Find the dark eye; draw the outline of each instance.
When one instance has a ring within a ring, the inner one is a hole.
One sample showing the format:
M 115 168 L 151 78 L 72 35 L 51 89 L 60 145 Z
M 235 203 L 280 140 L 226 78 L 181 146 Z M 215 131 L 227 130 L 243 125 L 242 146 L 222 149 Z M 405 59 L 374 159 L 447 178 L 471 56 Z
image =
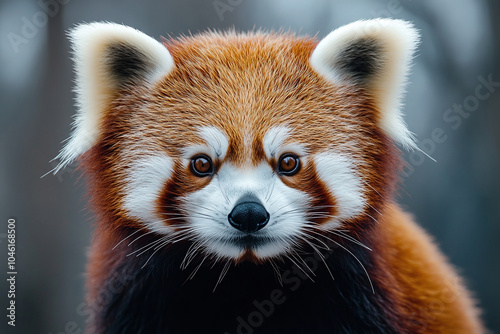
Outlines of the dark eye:
M 290 176 L 294 175 L 299 171 L 300 165 L 300 161 L 298 157 L 294 154 L 289 153 L 285 153 L 279 158 L 278 165 L 278 172 L 283 175 Z
M 213 174 L 213 165 L 212 161 L 208 156 L 204 155 L 197 155 L 191 159 L 191 169 L 193 173 L 194 174 L 199 177 L 201 177 L 208 176 Z

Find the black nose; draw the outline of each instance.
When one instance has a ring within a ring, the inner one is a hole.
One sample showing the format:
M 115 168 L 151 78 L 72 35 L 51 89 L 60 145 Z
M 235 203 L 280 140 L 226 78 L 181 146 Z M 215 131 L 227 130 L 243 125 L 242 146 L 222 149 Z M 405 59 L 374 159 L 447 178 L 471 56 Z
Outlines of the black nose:
M 240 202 L 236 205 L 228 216 L 229 223 L 234 227 L 243 232 L 251 233 L 259 230 L 265 226 L 268 223 L 270 215 L 263 206 L 257 199 L 247 199 Z

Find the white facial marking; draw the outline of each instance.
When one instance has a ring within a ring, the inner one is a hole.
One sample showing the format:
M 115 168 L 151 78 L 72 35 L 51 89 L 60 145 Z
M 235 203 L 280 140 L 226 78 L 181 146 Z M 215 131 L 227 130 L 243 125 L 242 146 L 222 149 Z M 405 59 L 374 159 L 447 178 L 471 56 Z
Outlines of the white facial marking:
M 268 131 L 264 137 L 263 142 L 264 150 L 266 155 L 268 159 L 274 158 L 278 158 L 284 153 L 293 153 L 300 157 L 307 156 L 307 150 L 304 145 L 297 143 L 293 143 L 283 144 L 286 140 L 291 134 L 291 130 L 287 127 L 282 126 L 278 126 L 273 128 Z
M 270 129 L 264 137 L 263 142 L 264 150 L 266 155 L 268 159 L 275 157 L 278 151 L 285 141 L 291 132 L 289 128 L 283 126 L 279 126 Z
M 130 216 L 137 218 L 147 225 L 149 229 L 161 233 L 168 233 L 171 229 L 165 225 L 157 213 L 156 206 L 156 202 L 165 184 L 171 176 L 173 171 L 173 160 L 165 154 L 161 155 L 155 155 L 143 157 L 134 162 L 130 169 L 126 178 L 125 194 L 124 199 L 124 207 Z
M 217 258 L 239 259 L 250 247 L 257 258 L 264 259 L 279 256 L 288 252 L 304 235 L 312 198 L 305 192 L 287 186 L 273 168 L 266 161 L 254 167 L 239 167 L 229 162 L 225 162 L 206 186 L 181 198 L 180 209 L 186 213 L 188 226 L 193 240 L 208 254 Z M 330 153 L 321 153 L 314 156 L 308 156 L 303 145 L 296 143 L 284 144 L 286 138 L 279 135 L 289 131 L 279 128 L 267 134 L 267 149 L 270 155 L 279 155 L 286 151 L 302 156 L 301 163 L 305 169 L 309 163 L 314 163 L 318 175 L 335 198 L 337 210 L 336 216 L 320 227 L 325 229 L 338 228 L 342 220 L 353 218 L 361 213 L 366 206 L 361 177 L 357 174 L 355 161 L 342 154 Z M 173 160 L 165 155 L 154 155 L 140 158 L 130 167 L 126 180 L 124 207 L 130 216 L 141 220 L 150 230 L 164 234 L 172 233 L 172 228 L 165 225 L 157 210 L 157 201 L 165 184 L 172 176 Z M 265 227 L 251 234 L 257 241 L 250 246 L 242 239 L 250 235 L 231 226 L 228 220 L 228 216 L 238 201 L 245 195 L 253 195 L 260 201 L 271 217 Z M 215 156 L 224 156 L 227 149 L 227 140 L 221 131 L 214 128 L 203 128 L 200 132 L 207 144 L 190 147 L 186 152 L 197 153 L 203 152 Z
M 215 127 L 203 127 L 200 131 L 202 137 L 206 142 L 212 149 L 215 156 L 221 160 L 223 160 L 227 151 L 229 143 L 227 138 L 225 134 L 220 130 Z
M 323 181 L 335 198 L 338 212 L 336 217 L 329 223 L 325 225 L 326 228 L 337 227 L 340 220 L 353 218 L 362 212 L 366 204 L 366 200 L 364 197 L 364 191 L 361 177 L 357 174 L 354 161 L 341 154 L 327 153 L 320 153 L 314 157 L 315 166 L 319 177 Z
M 205 145 L 200 144 L 187 147 L 183 150 L 183 157 L 186 159 L 191 159 L 194 155 L 202 153 L 206 154 L 211 157 L 223 160 L 227 152 L 229 144 L 228 140 L 226 136 L 222 131 L 215 127 L 208 126 L 206 127 L 201 127 L 199 131 L 199 136 L 205 141 Z
M 218 172 L 216 177 L 204 188 L 186 196 L 183 201 L 185 210 L 190 214 L 189 221 L 199 240 L 209 252 L 219 257 L 239 258 L 245 250 L 243 246 L 239 246 L 235 241 L 247 235 L 229 225 L 228 216 L 237 201 L 244 195 L 249 193 L 257 197 L 270 215 L 270 220 L 266 226 L 252 235 L 268 241 L 253 248 L 254 254 L 260 258 L 266 258 L 282 254 L 289 248 L 296 237 L 300 232 L 306 218 L 305 214 L 310 197 L 305 193 L 286 186 L 267 163 L 263 163 L 253 168 L 239 168 L 229 163 L 225 163 Z

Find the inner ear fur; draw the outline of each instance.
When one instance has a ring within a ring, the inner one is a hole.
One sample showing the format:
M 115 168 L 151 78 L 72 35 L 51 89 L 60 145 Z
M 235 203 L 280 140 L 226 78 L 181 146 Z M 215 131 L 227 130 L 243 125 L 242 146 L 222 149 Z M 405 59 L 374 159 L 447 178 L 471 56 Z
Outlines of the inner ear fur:
M 76 27 L 68 33 L 72 44 L 74 65 L 76 76 L 76 100 L 78 109 L 76 113 L 71 136 L 57 157 L 59 164 L 53 172 L 56 172 L 76 159 L 97 143 L 101 130 L 102 116 L 120 89 L 138 83 L 145 85 L 152 84 L 169 73 L 174 66 L 173 59 L 165 46 L 153 38 L 133 28 L 113 23 L 98 23 L 83 24 Z
M 351 85 L 361 87 L 373 98 L 378 111 L 379 126 L 390 138 L 408 148 L 416 148 L 413 135 L 407 128 L 403 120 L 401 110 L 401 102 L 404 96 L 410 64 L 419 41 L 419 34 L 412 24 L 403 20 L 381 19 L 375 19 L 366 21 L 358 21 L 339 28 L 333 31 L 320 41 L 312 53 L 310 59 L 310 63 L 314 70 L 332 84 L 337 85 Z

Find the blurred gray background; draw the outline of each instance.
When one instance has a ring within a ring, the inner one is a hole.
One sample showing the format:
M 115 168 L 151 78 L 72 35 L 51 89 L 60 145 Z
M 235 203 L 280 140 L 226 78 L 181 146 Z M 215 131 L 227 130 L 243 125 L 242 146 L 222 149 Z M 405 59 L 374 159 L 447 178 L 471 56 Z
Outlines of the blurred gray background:
M 0 285 L 0 333 L 80 333 L 86 320 L 80 309 L 84 294 L 84 272 L 93 216 L 86 210 L 85 185 L 71 167 L 56 176 L 39 177 L 55 166 L 49 162 L 58 152 L 64 139 L 68 137 L 73 112 L 72 67 L 65 31 L 77 23 L 104 20 L 127 24 L 155 37 L 193 33 L 209 28 L 247 30 L 257 27 L 269 29 L 289 28 L 302 34 L 324 36 L 334 28 L 355 20 L 382 17 L 402 18 L 413 21 L 422 34 L 422 42 L 412 70 L 406 103 L 406 119 L 411 130 L 416 133 L 421 145 L 437 162 L 416 154 L 405 154 L 409 165 L 398 200 L 433 235 L 443 251 L 463 275 L 480 302 L 487 326 L 494 332 L 500 332 L 500 183 L 499 171 L 500 133 L 500 60 L 500 1 L 494 0 L 396 0 L 302 1 L 294 0 L 116 1 L 43 0 L 39 1 L 0 0 L 0 262 L 3 273 Z M 17 320 L 15 329 L 6 326 L 7 289 L 6 280 L 7 245 L 6 238 L 7 219 L 12 217 L 17 220 Z M 484 81 L 494 81 L 486 88 Z M 437 140 L 435 133 L 445 133 Z

